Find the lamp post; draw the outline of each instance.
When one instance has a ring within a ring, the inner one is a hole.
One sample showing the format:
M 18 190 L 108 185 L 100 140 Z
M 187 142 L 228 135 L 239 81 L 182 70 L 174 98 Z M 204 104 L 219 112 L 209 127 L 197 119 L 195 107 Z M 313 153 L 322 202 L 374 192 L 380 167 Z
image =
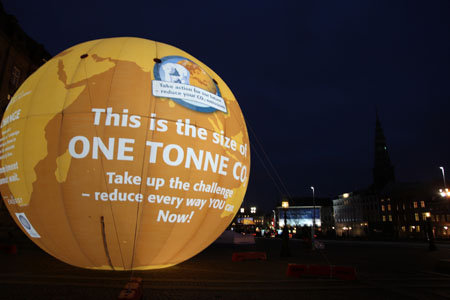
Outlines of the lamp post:
M 289 207 L 289 202 L 287 201 L 282 201 L 282 207 L 284 211 L 284 226 L 282 234 L 282 244 L 281 255 L 282 257 L 286 257 L 290 256 L 289 241 L 289 234 L 287 224 L 287 210 Z
M 274 232 L 277 228 L 277 225 L 276 214 L 275 210 L 272 210 L 273 214 L 273 226 Z
M 442 166 L 438 168 L 442 169 L 441 170 L 444 184 L 444 188 L 443 189 L 439 189 L 439 192 L 442 197 L 446 197 L 449 198 L 450 196 L 450 192 L 448 188 L 446 187 L 445 172 L 444 167 Z
M 434 238 L 433 233 L 431 221 L 431 216 L 430 212 L 426 212 L 426 213 L 427 233 L 429 245 L 429 250 L 432 251 L 437 250 L 437 248 L 434 242 Z
M 441 169 L 443 178 L 444 185 L 444 189 L 446 189 L 446 184 L 445 175 L 445 171 L 443 166 L 438 167 Z
M 313 219 L 311 233 L 311 249 L 314 250 L 314 244 L 315 226 L 315 190 L 313 186 L 311 186 L 312 191 L 313 207 Z
M 289 202 L 287 201 L 282 201 L 282 205 L 284 212 L 284 227 L 288 226 L 287 225 L 287 210 L 289 207 Z

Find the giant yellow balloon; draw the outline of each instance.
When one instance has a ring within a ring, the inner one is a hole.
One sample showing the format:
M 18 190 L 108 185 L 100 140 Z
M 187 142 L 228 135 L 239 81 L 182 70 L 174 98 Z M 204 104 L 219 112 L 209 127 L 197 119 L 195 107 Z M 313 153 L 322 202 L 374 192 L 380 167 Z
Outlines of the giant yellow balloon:
M 189 54 L 169 45 L 139 38 L 110 38 L 91 41 L 77 45 L 59 54 L 45 64 L 25 81 L 11 100 L 1 123 L 0 154 L 0 190 L 9 212 L 20 228 L 41 248 L 55 257 L 69 264 L 84 268 L 121 270 L 162 268 L 177 264 L 195 255 L 212 243 L 231 222 L 243 199 L 247 187 L 250 164 L 249 140 L 245 122 L 238 104 L 229 88 L 211 69 Z

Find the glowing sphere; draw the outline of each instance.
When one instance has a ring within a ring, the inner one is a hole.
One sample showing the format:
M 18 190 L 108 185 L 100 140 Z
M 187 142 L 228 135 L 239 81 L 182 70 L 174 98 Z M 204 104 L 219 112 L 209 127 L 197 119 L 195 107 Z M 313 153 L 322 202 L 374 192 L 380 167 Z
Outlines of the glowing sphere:
M 187 53 L 168 45 L 138 38 L 111 38 L 82 43 L 62 52 L 46 63 L 25 81 L 11 100 L 1 123 L 0 158 L 0 191 L 11 215 L 21 229 L 41 248 L 55 257 L 69 264 L 85 268 L 121 270 L 163 268 L 179 263 L 195 255 L 212 243 L 229 225 L 240 206 L 247 187 L 250 165 L 250 150 L 245 122 L 238 104 L 229 88 L 211 69 Z

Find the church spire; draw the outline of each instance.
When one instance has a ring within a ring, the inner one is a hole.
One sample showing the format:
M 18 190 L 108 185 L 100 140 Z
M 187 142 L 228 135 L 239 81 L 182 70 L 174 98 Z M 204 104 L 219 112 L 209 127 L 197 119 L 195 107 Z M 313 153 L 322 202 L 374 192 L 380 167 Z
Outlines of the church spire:
M 394 168 L 391 162 L 388 151 L 385 137 L 382 129 L 380 119 L 379 121 L 378 111 L 376 111 L 375 143 L 374 159 L 373 178 L 373 183 L 374 187 L 378 190 L 382 189 L 387 183 L 396 181 L 395 180 Z

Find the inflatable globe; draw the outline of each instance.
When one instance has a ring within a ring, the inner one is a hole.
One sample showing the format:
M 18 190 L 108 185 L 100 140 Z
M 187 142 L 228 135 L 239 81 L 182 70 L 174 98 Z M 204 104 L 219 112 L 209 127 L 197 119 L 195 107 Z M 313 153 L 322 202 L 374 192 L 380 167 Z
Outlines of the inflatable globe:
M 230 224 L 241 204 L 247 187 L 250 167 L 250 153 L 247 129 L 239 106 L 231 91 L 218 75 L 197 59 L 179 49 L 165 44 L 138 38 L 112 38 L 85 42 L 64 51 L 47 62 L 24 82 L 12 98 L 3 116 L 0 140 L 0 192 L 12 217 L 27 236 L 43 250 L 66 263 L 83 268 L 119 270 L 164 268 L 183 262 L 201 251 L 213 242 Z

